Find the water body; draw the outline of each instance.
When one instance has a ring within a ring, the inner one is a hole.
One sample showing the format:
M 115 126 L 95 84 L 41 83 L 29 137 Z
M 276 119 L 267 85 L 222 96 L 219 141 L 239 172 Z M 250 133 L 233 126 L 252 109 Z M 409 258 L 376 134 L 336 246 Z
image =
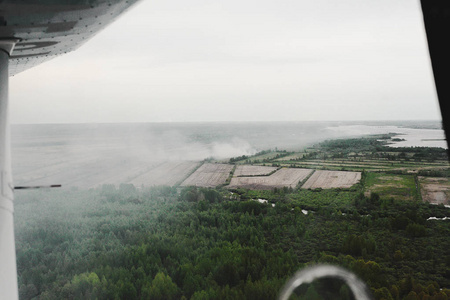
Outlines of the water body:
M 394 126 L 390 125 L 386 126 L 378 125 L 344 125 L 340 126 L 332 127 L 328 129 L 335 131 L 337 133 L 359 135 L 376 134 L 380 134 L 392 132 L 393 133 L 399 133 L 395 138 L 404 139 L 404 141 L 395 142 L 390 145 L 392 147 L 438 147 L 447 149 L 448 147 L 445 137 L 445 132 L 441 129 L 419 128 L 412 128 L 401 126 Z
M 430 129 L 411 128 L 416 123 L 406 124 L 402 123 L 362 122 L 257 122 L 253 123 L 133 123 L 111 124 L 62 124 L 12 125 L 12 154 L 13 172 L 16 184 L 54 184 L 53 180 L 62 178 L 69 183 L 71 175 L 79 181 L 88 175 L 95 177 L 95 181 L 101 180 L 103 173 L 108 173 L 107 179 L 117 175 L 125 177 L 127 172 L 134 177 L 133 172 L 144 172 L 146 167 L 150 168 L 164 161 L 198 161 L 210 157 L 221 159 L 243 155 L 251 155 L 261 150 L 272 149 L 300 150 L 315 143 L 328 139 L 363 136 L 369 134 L 394 132 L 401 133 L 405 141 L 391 146 L 438 146 L 447 147 L 443 130 L 439 128 L 439 122 L 430 122 L 422 126 Z

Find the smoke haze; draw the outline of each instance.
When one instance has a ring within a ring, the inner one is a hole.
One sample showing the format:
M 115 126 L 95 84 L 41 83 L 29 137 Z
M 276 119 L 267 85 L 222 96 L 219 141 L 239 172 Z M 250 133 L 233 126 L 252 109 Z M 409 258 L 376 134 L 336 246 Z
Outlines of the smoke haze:
M 182 180 L 184 175 L 188 174 L 198 166 L 198 162 L 208 158 L 222 160 L 243 155 L 252 155 L 259 151 L 271 149 L 298 150 L 326 139 L 382 133 L 394 132 L 403 133 L 407 139 L 404 143 L 409 146 L 419 145 L 423 137 L 438 139 L 444 138 L 443 131 L 439 129 L 423 129 L 398 127 L 405 124 L 380 123 L 320 122 L 282 122 L 276 123 L 260 122 L 258 123 L 143 123 L 121 124 L 56 124 L 34 125 L 13 125 L 12 130 L 12 154 L 14 181 L 16 185 L 62 184 L 66 186 L 93 187 L 103 183 L 152 183 L 165 184 L 159 177 L 167 177 L 167 184 Z M 430 146 L 446 147 L 445 140 L 434 140 Z M 420 127 L 439 128 L 439 122 L 427 122 Z

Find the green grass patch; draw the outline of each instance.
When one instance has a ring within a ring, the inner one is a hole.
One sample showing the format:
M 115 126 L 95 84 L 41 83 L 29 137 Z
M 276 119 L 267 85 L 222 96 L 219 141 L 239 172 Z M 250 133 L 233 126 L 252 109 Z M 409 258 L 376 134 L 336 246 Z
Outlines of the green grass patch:
M 310 190 L 300 189 L 294 193 L 287 195 L 290 202 L 305 209 L 316 210 L 326 207 L 330 209 L 344 210 L 346 211 L 351 209 L 355 200 L 359 193 L 359 192 L 355 190 L 326 189 L 320 189 Z
M 381 198 L 392 198 L 400 200 L 420 200 L 420 195 L 417 189 L 415 180 L 414 175 L 407 175 L 387 174 L 379 173 L 367 172 L 364 183 L 365 189 L 366 192 L 379 194 Z

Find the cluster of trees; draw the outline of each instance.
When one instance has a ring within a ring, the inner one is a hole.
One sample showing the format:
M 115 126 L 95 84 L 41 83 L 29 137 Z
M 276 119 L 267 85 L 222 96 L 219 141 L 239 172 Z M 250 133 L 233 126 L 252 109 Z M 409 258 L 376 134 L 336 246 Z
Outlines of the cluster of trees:
M 448 154 L 446 149 L 437 147 L 384 147 L 383 151 L 390 152 L 398 152 L 400 157 L 403 155 L 403 157 L 407 157 L 405 153 L 412 153 L 412 159 L 419 161 L 422 160 L 430 161 L 443 160 L 448 160 Z
M 236 157 L 233 157 L 229 159 L 229 163 L 235 163 L 241 161 L 245 161 L 246 164 L 255 163 L 263 163 L 272 162 L 273 160 L 281 158 L 289 155 L 293 153 L 294 152 L 289 152 L 286 150 L 278 150 L 276 147 L 275 150 L 264 150 L 257 153 L 251 156 L 252 157 L 256 157 L 273 152 L 278 153 L 272 157 L 268 158 L 258 159 L 249 160 L 250 156 L 244 155 Z
M 243 160 L 247 159 L 249 157 L 246 155 L 241 155 L 243 156 L 234 157 L 229 159 L 229 162 L 230 164 L 233 163 Z
M 432 162 L 438 160 L 448 160 L 448 154 L 446 149 L 435 147 L 390 147 L 386 146 L 386 141 L 390 139 L 390 135 L 380 136 L 375 136 L 370 137 L 332 140 L 328 140 L 317 145 L 316 148 L 324 150 L 327 153 L 334 158 L 342 158 L 347 157 L 351 153 L 363 153 L 363 156 L 370 158 L 384 158 L 391 161 L 402 160 L 427 161 Z M 394 139 L 391 140 L 404 140 L 402 139 Z
M 338 152 L 347 154 L 351 152 L 368 152 L 381 151 L 386 143 L 387 142 L 379 140 L 383 138 L 375 135 L 374 137 L 364 138 L 356 138 L 344 139 L 328 140 L 319 144 L 318 147 L 323 149 L 330 153 Z
M 411 203 L 372 196 L 368 199 L 358 190 L 301 190 L 253 191 L 239 190 L 238 200 L 230 200 L 230 191 L 218 189 L 158 187 L 138 189 L 131 185 L 106 185 L 98 189 L 65 191 L 28 191 L 17 193 L 15 218 L 20 298 L 26 299 L 275 299 L 284 283 L 299 269 L 313 263 L 330 263 L 340 265 L 353 271 L 369 285 L 376 299 L 447 299 L 450 295 L 450 262 L 449 250 L 450 223 L 443 221 L 425 221 L 430 216 L 444 217 L 449 214 L 444 207 L 415 202 Z M 317 282 L 298 292 L 313 297 L 333 292 L 343 299 L 352 299 L 347 289 L 340 284 Z M 268 205 L 252 200 L 257 198 L 269 199 Z
M 444 177 L 449 178 L 450 176 L 450 169 L 435 169 L 431 170 L 421 169 L 419 170 L 418 171 L 418 175 L 421 176 L 441 177 Z
M 247 156 L 245 155 L 229 159 L 229 163 L 244 162 L 248 164 L 262 164 L 277 167 L 284 163 L 290 163 L 292 168 L 297 166 L 292 162 L 301 162 L 306 160 L 317 159 L 326 160 L 330 158 L 335 159 L 350 159 L 354 161 L 361 161 L 365 159 L 373 159 L 390 161 L 392 166 L 397 162 L 401 164 L 408 164 L 415 162 L 425 162 L 448 161 L 448 154 L 446 149 L 434 147 L 388 147 L 387 142 L 396 134 L 390 134 L 386 135 L 374 135 L 367 137 L 331 140 L 330 139 L 315 145 L 302 155 L 302 157 L 294 158 L 284 161 L 278 160 L 293 153 L 285 150 L 280 150 L 276 149 L 275 152 L 279 152 L 275 156 L 263 158 L 255 159 L 259 155 L 266 154 L 275 151 L 271 150 L 262 151 L 253 156 Z M 406 170 L 399 170 L 400 173 L 406 173 Z M 448 166 L 445 172 L 449 173 Z

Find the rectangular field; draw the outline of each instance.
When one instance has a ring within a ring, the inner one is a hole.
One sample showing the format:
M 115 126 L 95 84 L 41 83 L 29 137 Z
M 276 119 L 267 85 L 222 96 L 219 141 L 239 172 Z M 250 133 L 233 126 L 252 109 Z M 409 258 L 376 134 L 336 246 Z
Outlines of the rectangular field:
M 222 184 L 225 184 L 228 177 L 234 166 L 227 164 L 219 164 L 205 163 L 186 179 L 180 186 L 188 186 L 211 187 L 215 187 Z
M 365 195 L 368 196 L 373 192 L 379 194 L 381 198 L 392 198 L 400 200 L 412 200 L 421 199 L 417 189 L 415 180 L 413 175 L 396 175 L 379 173 L 367 172 L 365 178 L 364 187 L 365 185 Z
M 422 200 L 428 202 L 435 204 L 439 204 L 450 205 L 450 182 L 449 178 L 443 177 L 427 177 L 419 176 L 418 178 L 421 192 Z
M 269 176 L 245 177 L 232 177 L 230 184 L 227 188 L 243 188 L 259 190 L 266 190 L 276 188 L 288 187 L 295 188 L 300 181 L 305 179 L 313 170 L 309 169 L 286 168 L 282 168 Z
M 234 175 L 235 177 L 244 176 L 249 176 L 266 175 L 276 170 L 278 168 L 276 167 L 263 166 L 243 165 L 238 165 L 235 170 Z
M 361 172 L 334 171 L 317 170 L 306 182 L 301 188 L 307 189 L 311 189 L 320 188 L 324 189 L 335 188 L 349 188 L 361 180 Z

